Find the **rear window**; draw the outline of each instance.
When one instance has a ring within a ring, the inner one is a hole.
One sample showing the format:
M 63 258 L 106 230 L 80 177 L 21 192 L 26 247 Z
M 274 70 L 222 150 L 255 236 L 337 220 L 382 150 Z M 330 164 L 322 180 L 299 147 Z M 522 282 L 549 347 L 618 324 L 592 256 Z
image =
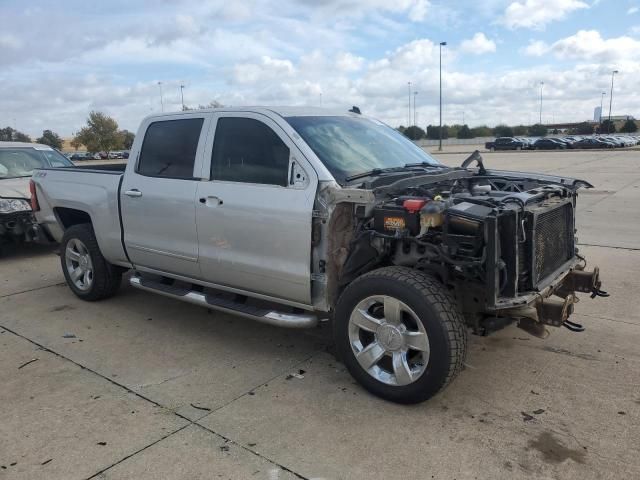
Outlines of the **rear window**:
M 198 143 L 203 123 L 203 118 L 191 118 L 187 119 L 160 121 L 150 124 L 145 134 L 141 151 L 137 172 L 142 175 L 154 177 L 161 177 L 183 179 L 193 179 L 193 171 Z

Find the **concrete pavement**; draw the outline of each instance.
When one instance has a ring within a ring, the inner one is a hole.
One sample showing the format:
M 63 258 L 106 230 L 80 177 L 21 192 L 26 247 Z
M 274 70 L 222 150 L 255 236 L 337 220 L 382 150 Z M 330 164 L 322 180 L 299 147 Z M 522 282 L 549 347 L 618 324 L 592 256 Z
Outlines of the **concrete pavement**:
M 307 332 L 281 330 L 124 287 L 117 297 L 100 303 L 81 303 L 63 284 L 57 255 L 40 249 L 19 249 L 0 261 L 0 479 L 36 479 L 283 478 L 370 479 L 417 478 L 453 479 L 550 478 L 565 479 L 640 478 L 640 310 L 635 302 L 640 266 L 640 152 L 521 152 L 484 154 L 488 167 L 547 172 L 582 177 L 597 185 L 579 196 L 579 240 L 590 263 L 600 265 L 610 298 L 591 300 L 585 295 L 576 307 L 575 320 L 588 326 L 582 335 L 554 328 L 549 339 L 539 340 L 512 326 L 489 337 L 471 337 L 467 367 L 448 389 L 427 403 L 408 407 L 387 403 L 364 392 L 329 353 L 326 328 Z M 446 154 L 439 157 L 447 164 L 458 165 L 466 154 Z

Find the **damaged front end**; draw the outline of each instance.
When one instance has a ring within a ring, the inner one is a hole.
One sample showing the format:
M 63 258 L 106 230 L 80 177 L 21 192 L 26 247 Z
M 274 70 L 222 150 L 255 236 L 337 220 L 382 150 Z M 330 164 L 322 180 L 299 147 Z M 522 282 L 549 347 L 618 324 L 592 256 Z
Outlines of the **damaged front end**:
M 443 168 L 381 176 L 362 183 L 359 188 L 334 188 L 328 185 L 318 193 L 314 225 L 314 280 L 319 281 L 313 297 L 330 310 L 343 286 L 369 270 L 390 265 L 399 265 L 422 270 L 436 277 L 454 293 L 460 308 L 475 333 L 485 335 L 516 321 L 519 327 L 536 336 L 547 336 L 546 326 L 564 326 L 573 331 L 582 331 L 584 327 L 569 320 L 580 292 L 603 297 L 598 267 L 589 272 L 576 244 L 575 214 L 577 191 L 580 187 L 592 187 L 587 182 L 565 177 L 486 169 L 479 154 L 475 153 L 461 168 L 451 169 Z M 470 161 L 478 161 L 478 168 L 468 168 Z

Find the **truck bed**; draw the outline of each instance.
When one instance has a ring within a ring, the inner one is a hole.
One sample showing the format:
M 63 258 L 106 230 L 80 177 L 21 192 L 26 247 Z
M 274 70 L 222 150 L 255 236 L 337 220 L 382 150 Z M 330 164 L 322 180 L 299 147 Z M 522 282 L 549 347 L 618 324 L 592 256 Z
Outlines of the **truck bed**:
M 122 242 L 120 215 L 119 195 L 125 163 L 116 164 L 84 165 L 73 167 L 40 169 L 35 172 L 33 177 L 41 210 L 40 215 L 40 223 L 44 225 L 56 241 L 60 241 L 64 232 L 58 221 L 71 212 L 87 212 L 94 227 L 100 248 L 106 258 L 113 263 L 126 265 L 127 261 Z

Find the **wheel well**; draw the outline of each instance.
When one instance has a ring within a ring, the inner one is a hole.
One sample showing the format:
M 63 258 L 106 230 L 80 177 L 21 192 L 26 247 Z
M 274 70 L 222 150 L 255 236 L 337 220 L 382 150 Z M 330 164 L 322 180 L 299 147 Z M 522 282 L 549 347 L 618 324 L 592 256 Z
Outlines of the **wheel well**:
M 83 211 L 69 208 L 55 208 L 54 211 L 59 221 L 65 230 L 75 225 L 88 223 L 92 223 L 89 214 Z

